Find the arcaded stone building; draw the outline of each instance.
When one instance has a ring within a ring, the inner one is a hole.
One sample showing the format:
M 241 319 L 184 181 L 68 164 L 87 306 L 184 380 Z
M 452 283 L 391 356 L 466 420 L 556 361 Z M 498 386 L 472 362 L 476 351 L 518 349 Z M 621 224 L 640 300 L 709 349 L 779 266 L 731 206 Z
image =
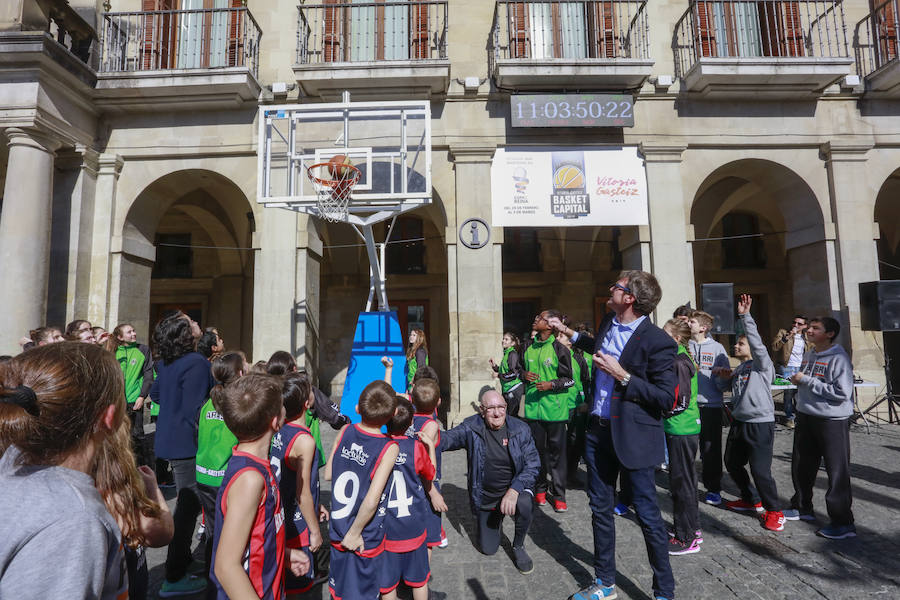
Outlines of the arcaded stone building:
M 767 337 L 798 313 L 836 315 L 847 329 L 842 337 L 861 376 L 883 383 L 882 349 L 895 335 L 861 331 L 858 282 L 900 277 L 900 73 L 897 0 L 573 0 L 569 1 L 403 0 L 348 1 L 312 0 L 69 0 L 10 0 L 0 5 L 0 126 L 7 142 L 0 151 L 1 353 L 15 352 L 17 341 L 28 329 L 82 317 L 109 328 L 131 321 L 144 340 L 160 312 L 177 306 L 218 327 L 228 345 L 261 360 L 277 349 L 289 349 L 314 372 L 322 388 L 341 394 L 356 318 L 368 295 L 369 267 L 364 248 L 351 227 L 257 204 L 259 108 L 271 104 L 336 102 L 347 89 L 353 100 L 430 99 L 432 116 L 432 204 L 401 216 L 386 255 L 388 297 L 403 326 L 424 328 L 452 419 L 468 412 L 478 390 L 492 381 L 488 357 L 499 358 L 502 330 L 525 331 L 540 308 L 557 307 L 574 320 L 596 325 L 615 274 L 624 267 L 654 271 L 665 289 L 657 322 L 685 301 L 697 307 L 701 283 L 728 282 L 755 296 L 753 309 Z M 577 150 L 636 149 L 646 180 L 646 223 L 581 226 L 553 221 L 538 227 L 504 227 L 492 222 L 491 167 L 499 148 Z M 572 93 L 588 99 L 582 114 L 589 117 L 592 95 L 617 94 L 628 99 L 633 121 L 594 127 L 559 110 Z M 513 123 L 512 102 L 523 95 L 555 95 L 553 113 L 544 105 L 531 123 Z M 461 244 L 460 224 L 475 217 L 490 226 L 490 242 L 479 249 Z

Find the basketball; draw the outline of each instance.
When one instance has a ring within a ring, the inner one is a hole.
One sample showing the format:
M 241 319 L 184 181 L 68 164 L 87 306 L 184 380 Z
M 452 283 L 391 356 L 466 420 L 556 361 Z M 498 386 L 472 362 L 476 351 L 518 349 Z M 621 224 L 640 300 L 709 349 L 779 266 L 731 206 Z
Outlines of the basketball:
M 558 189 L 567 189 L 580 188 L 584 187 L 584 176 L 580 169 L 569 165 L 564 165 L 557 169 L 554 178 L 554 187 Z
M 350 164 L 352 167 L 352 162 L 348 156 L 339 154 L 332 157 L 328 162 L 328 168 L 330 175 L 334 178 L 339 178 L 345 176 L 345 171 L 350 171 L 344 167 Z

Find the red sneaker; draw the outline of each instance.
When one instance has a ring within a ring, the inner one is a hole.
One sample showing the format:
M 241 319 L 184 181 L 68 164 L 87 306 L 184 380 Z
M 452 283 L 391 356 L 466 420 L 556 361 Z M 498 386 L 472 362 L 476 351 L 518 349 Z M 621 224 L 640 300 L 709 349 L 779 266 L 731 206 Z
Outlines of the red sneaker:
M 781 531 L 784 529 L 785 517 L 781 511 L 765 511 L 760 517 L 761 525 L 765 528 L 772 531 Z
M 535 501 L 538 506 L 543 506 L 548 504 L 545 492 L 539 492 L 535 494 Z
M 556 512 L 561 513 L 567 511 L 567 506 L 566 502 L 558 500 L 553 500 L 553 507 Z
M 731 510 L 742 512 L 750 512 L 754 511 L 761 514 L 764 510 L 761 503 L 752 504 L 741 499 L 737 500 L 726 502 L 726 507 Z

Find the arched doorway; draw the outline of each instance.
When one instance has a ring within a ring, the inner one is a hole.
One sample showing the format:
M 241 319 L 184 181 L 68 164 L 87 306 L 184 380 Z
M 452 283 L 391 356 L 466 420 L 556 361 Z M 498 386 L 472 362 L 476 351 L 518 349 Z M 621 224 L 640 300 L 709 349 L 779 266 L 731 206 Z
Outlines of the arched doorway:
M 879 237 L 877 244 L 879 280 L 900 280 L 900 169 L 896 169 L 885 181 L 876 196 L 874 219 L 879 229 Z M 891 375 L 894 394 L 900 392 L 900 332 L 883 332 L 884 350 L 891 360 L 893 366 Z
M 241 349 L 252 357 L 253 289 L 253 267 L 252 236 L 255 226 L 252 208 L 242 191 L 227 177 L 209 170 L 191 169 L 171 173 L 157 179 L 143 190 L 131 205 L 123 229 L 123 249 L 119 263 L 119 301 L 118 320 L 135 322 L 140 332 L 149 331 L 167 310 L 179 308 L 192 314 L 203 327 L 216 326 L 229 349 Z
M 723 165 L 708 176 L 698 190 L 692 205 L 691 218 L 695 233 L 694 256 L 695 282 L 699 299 L 701 283 L 734 282 L 735 293 L 748 292 L 756 296 L 753 309 L 764 340 L 768 341 L 777 330 L 789 323 L 793 314 L 832 314 L 832 280 L 823 214 L 814 193 L 802 178 L 781 164 L 761 159 L 745 159 Z

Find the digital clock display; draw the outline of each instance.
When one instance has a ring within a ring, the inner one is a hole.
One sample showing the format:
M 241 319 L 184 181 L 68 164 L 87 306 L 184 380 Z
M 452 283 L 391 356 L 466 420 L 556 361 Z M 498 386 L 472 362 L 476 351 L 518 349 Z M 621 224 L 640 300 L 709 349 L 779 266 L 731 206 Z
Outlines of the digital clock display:
M 622 94 L 556 94 L 554 95 L 513 95 L 510 100 L 511 118 L 511 126 L 528 128 L 541 127 L 634 127 L 633 96 Z

